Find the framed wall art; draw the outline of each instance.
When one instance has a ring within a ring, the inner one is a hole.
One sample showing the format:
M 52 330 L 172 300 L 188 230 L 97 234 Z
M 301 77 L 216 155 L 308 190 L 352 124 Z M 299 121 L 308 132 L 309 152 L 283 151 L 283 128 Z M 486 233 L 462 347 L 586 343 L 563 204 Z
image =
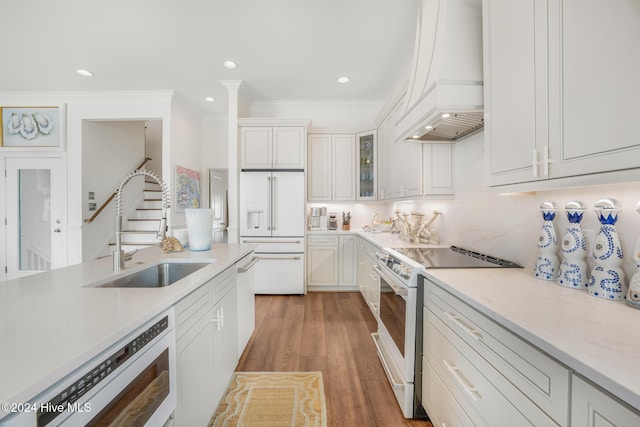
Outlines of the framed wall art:
M 184 209 L 200 208 L 200 172 L 180 166 L 176 166 L 175 177 L 175 212 L 184 212 Z
M 2 131 L 0 134 L 0 146 L 4 148 L 19 148 L 42 147 L 57 148 L 61 147 L 62 133 L 61 122 L 61 108 L 57 106 L 49 107 L 0 107 L 0 115 L 2 119 Z

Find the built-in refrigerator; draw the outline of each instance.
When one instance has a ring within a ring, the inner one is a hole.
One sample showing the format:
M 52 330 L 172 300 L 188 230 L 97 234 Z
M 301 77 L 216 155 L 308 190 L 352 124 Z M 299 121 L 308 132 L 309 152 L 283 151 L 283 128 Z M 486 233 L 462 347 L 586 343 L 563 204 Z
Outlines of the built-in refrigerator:
M 242 243 L 251 243 L 257 245 L 255 253 L 259 260 L 255 267 L 255 294 L 305 294 L 304 268 L 305 196 L 304 171 L 242 171 L 240 178 L 240 234 Z

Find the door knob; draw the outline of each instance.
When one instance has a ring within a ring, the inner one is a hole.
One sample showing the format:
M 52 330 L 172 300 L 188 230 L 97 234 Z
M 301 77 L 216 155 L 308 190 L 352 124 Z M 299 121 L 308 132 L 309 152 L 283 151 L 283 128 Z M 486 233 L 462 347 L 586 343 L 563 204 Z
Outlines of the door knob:
M 53 231 L 57 233 L 60 233 L 61 231 L 61 229 L 59 228 L 55 228 Z

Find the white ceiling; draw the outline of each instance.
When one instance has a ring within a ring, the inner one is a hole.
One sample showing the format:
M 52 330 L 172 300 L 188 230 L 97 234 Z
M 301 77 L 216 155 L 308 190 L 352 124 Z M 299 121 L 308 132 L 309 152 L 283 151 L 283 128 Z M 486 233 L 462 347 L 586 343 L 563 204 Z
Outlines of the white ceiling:
M 0 0 L 0 38 L 3 42 L 0 76 L 0 91 L 109 91 L 174 90 L 211 115 L 226 115 L 227 105 L 226 91 L 219 81 L 227 79 L 242 80 L 248 95 L 254 100 L 385 100 L 409 64 L 415 37 L 417 0 L 58 0 L 54 1 L 26 0 L 18 1 Z M 221 62 L 227 59 L 235 60 L 240 66 L 232 71 L 221 68 Z M 90 70 L 96 75 L 90 78 L 78 76 L 74 71 L 79 68 Z M 347 74 L 352 82 L 340 86 L 335 79 Z M 212 104 L 203 101 L 206 96 L 213 96 L 217 101 Z

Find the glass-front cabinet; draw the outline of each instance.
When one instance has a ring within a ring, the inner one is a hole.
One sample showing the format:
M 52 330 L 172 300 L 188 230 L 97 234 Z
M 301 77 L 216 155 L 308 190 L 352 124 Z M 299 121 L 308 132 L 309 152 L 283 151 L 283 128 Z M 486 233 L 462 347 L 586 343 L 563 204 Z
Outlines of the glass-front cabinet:
M 377 143 L 377 134 L 375 130 L 370 131 L 357 134 L 358 161 L 357 176 L 357 200 L 376 200 L 377 176 L 377 153 L 376 149 Z

